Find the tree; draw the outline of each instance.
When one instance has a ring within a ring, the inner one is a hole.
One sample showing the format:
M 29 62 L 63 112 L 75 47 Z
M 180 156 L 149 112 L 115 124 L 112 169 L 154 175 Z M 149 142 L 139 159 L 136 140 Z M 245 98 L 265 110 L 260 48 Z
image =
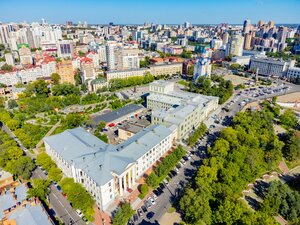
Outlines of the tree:
M 140 67 L 143 68 L 148 66 L 149 64 L 150 66 L 150 59 L 147 55 L 145 58 L 145 59 L 140 61 Z
M 30 178 L 32 170 L 36 167 L 35 166 L 31 159 L 27 156 L 23 156 L 21 157 L 13 163 L 13 167 L 11 171 L 8 172 L 11 172 L 18 177 L 26 180 Z
M 5 64 L 1 67 L 1 70 L 8 72 L 10 72 L 14 69 L 13 68 L 11 65 Z
M 54 181 L 59 182 L 61 180 L 62 176 L 62 172 L 59 168 L 55 167 L 51 167 L 48 173 L 48 175 L 49 179 Z
M 94 206 L 94 201 L 92 197 L 85 189 L 81 184 L 77 183 L 76 184 L 72 178 L 65 178 L 60 181 L 60 185 L 62 189 L 62 190 L 68 197 L 68 201 L 72 202 L 72 206 L 77 209 L 80 209 L 90 222 L 94 220 L 93 214 L 94 216 L 93 204 Z
M 62 84 L 58 84 L 53 86 L 51 90 L 51 91 L 54 96 L 62 96 L 75 95 L 79 95 L 80 93 L 80 89 L 72 84 L 64 83 Z
M 106 122 L 104 121 L 100 121 L 98 125 L 98 129 L 102 131 L 105 127 L 106 126 Z
M 289 135 L 289 138 L 283 152 L 285 157 L 290 161 L 292 161 L 296 160 L 300 158 L 300 131 L 294 131 L 293 133 Z
M 54 85 L 55 84 L 59 84 L 61 79 L 60 75 L 57 73 L 52 73 L 50 77 Z
M 285 110 L 283 114 L 279 116 L 280 123 L 284 125 L 289 128 L 294 128 L 297 124 L 298 120 L 295 114 L 292 110 L 288 109 L 286 110 Z
M 236 63 L 232 63 L 230 66 L 230 69 L 234 70 L 238 70 L 240 67 L 240 65 Z
M 33 186 L 27 192 L 28 195 L 26 196 L 29 198 L 33 197 L 37 197 L 42 200 L 45 201 L 46 199 L 46 194 L 47 196 L 50 192 L 49 186 L 50 182 L 51 181 L 47 180 L 37 178 L 32 180 Z
M 190 65 L 188 67 L 187 75 L 193 75 L 194 73 L 194 64 Z
M 140 192 L 139 197 L 141 199 L 143 199 L 147 194 L 149 192 L 149 188 L 147 184 L 142 184 L 139 189 Z
M 51 158 L 46 152 L 41 152 L 43 153 L 38 154 L 36 158 L 36 164 L 40 166 L 49 172 L 50 172 L 50 169 L 54 167 L 55 169 L 56 167 L 56 165 L 55 164 Z
M 77 86 L 81 84 L 82 84 L 82 82 L 80 74 L 80 70 L 78 68 L 77 70 L 74 77 L 75 79 L 75 85 Z
M 11 109 L 18 107 L 18 106 L 17 102 L 13 99 L 10 99 L 8 102 L 8 108 Z
M 124 203 L 119 209 L 112 220 L 113 225 L 125 225 L 133 215 L 134 214 L 134 210 L 131 207 L 129 203 Z
M 85 120 L 85 118 L 79 114 L 75 113 L 71 113 L 67 115 L 63 123 L 66 128 L 69 129 L 75 128 L 81 126 Z

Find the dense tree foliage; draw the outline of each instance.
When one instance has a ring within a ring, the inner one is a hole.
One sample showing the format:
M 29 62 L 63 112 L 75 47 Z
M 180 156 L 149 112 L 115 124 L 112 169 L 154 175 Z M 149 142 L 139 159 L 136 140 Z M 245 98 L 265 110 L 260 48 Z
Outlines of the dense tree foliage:
M 216 96 L 219 97 L 219 103 L 221 104 L 223 103 L 230 98 L 233 92 L 233 85 L 231 81 L 226 81 L 223 77 L 213 76 L 212 79 L 207 78 L 203 77 L 199 77 L 196 83 L 190 82 L 190 91 L 206 95 Z M 213 80 L 213 85 L 212 83 Z
M 121 206 L 115 215 L 112 221 L 112 224 L 115 225 L 125 225 L 134 214 L 134 210 L 131 207 L 129 203 L 125 203 L 121 205 Z
M 61 180 L 62 176 L 62 171 L 58 168 L 57 167 L 55 163 L 51 158 L 46 152 L 41 152 L 43 153 L 38 154 L 36 158 L 36 164 L 40 166 L 44 169 L 48 171 L 48 176 L 50 180 L 58 182 Z
M 13 69 L 14 68 L 10 65 L 6 64 L 4 64 L 0 69 L 1 70 L 8 72 L 11 72 Z
M 65 83 L 62 84 L 60 84 L 54 85 L 51 89 L 51 91 L 54 96 L 62 96 L 75 95 L 79 95 L 80 93 L 80 89 L 71 84 Z
M 154 79 L 153 75 L 147 74 L 149 75 L 142 76 L 132 77 L 124 79 L 114 79 L 110 80 L 110 91 L 113 91 L 124 88 L 125 87 L 137 86 L 138 85 L 147 84 L 153 81 Z
M 45 201 L 46 199 L 46 194 L 47 196 L 50 192 L 49 186 L 50 182 L 49 180 L 39 179 L 33 179 L 33 184 L 32 186 L 27 192 L 28 195 L 26 196 L 29 198 L 33 197 L 37 197 L 42 200 Z
M 300 224 L 300 193 L 291 189 L 287 184 L 283 184 L 279 181 L 274 181 L 270 183 L 270 187 L 265 190 L 264 195 L 264 200 L 260 210 L 268 214 L 273 215 L 277 215 L 279 214 L 285 218 L 291 224 Z
M 140 191 L 139 198 L 142 199 L 148 194 L 149 190 L 149 188 L 147 184 L 142 184 L 141 186 L 140 184 L 139 191 Z
M 264 111 L 260 112 L 251 112 L 239 113 L 234 117 L 232 126 L 223 130 L 221 134 L 212 147 L 208 149 L 210 158 L 204 160 L 204 165 L 200 167 L 196 176 L 195 181 L 192 186 L 186 189 L 184 194 L 180 201 L 180 207 L 184 214 L 184 220 L 190 224 L 266 224 L 261 221 L 269 221 L 269 224 L 275 224 L 274 219 L 269 215 L 259 212 L 252 213 L 239 199 L 243 190 L 247 184 L 263 174 L 264 172 L 277 166 L 282 156 L 281 151 L 283 143 L 279 141 L 273 129 L 272 123 L 273 115 L 269 112 Z
M 186 152 L 182 147 L 180 144 L 176 149 L 162 160 L 151 174 L 147 177 L 146 182 L 148 185 L 154 188 L 156 188 L 159 184 L 159 183 L 163 181 L 168 174 L 176 165 L 182 158 L 186 153 Z
M 23 151 L 17 146 L 16 142 L 5 133 L 1 130 L 0 131 L 0 168 L 1 168 L 13 174 L 15 177 L 26 180 L 30 178 L 31 173 L 35 166 L 31 159 L 27 156 L 23 156 Z
M 300 160 L 300 131 L 294 131 L 288 134 L 287 135 L 286 145 L 285 145 L 283 153 L 285 158 L 290 161 Z
M 195 144 L 199 139 L 207 130 L 207 126 L 203 123 L 202 122 L 198 128 L 196 128 L 196 130 L 192 133 L 193 134 L 189 136 L 188 141 L 188 145 L 191 146 L 195 145 Z
M 140 60 L 140 66 L 141 68 L 146 67 L 149 65 L 150 65 L 150 59 L 147 55 L 144 60 Z
M 279 116 L 280 123 L 283 125 L 287 128 L 295 128 L 298 122 L 298 120 L 295 114 L 292 110 L 288 109 L 286 110 L 285 110 L 283 114 Z
M 65 178 L 61 180 L 60 185 L 62 189 L 62 191 L 66 194 L 68 199 L 72 204 L 73 208 L 80 209 L 89 221 L 93 221 L 94 209 L 93 210 L 94 201 L 92 197 L 84 188 L 81 184 L 77 183 L 76 184 L 72 178 Z
M 57 73 L 52 73 L 50 77 L 54 85 L 55 84 L 56 85 L 60 83 L 61 78 L 59 74 Z

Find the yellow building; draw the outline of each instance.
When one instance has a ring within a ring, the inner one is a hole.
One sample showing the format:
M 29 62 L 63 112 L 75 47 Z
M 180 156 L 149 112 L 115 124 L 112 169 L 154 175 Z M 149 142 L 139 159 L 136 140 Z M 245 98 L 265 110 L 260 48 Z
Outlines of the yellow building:
M 60 83 L 68 83 L 75 84 L 74 73 L 73 69 L 72 62 L 71 60 L 62 60 L 62 62 L 58 63 L 57 62 L 56 69 L 57 73 L 59 74 L 61 78 Z
M 180 63 L 165 63 L 152 65 L 148 66 L 150 67 L 150 74 L 154 75 L 152 76 L 164 75 L 168 75 L 181 74 L 182 72 L 183 63 L 179 62 Z

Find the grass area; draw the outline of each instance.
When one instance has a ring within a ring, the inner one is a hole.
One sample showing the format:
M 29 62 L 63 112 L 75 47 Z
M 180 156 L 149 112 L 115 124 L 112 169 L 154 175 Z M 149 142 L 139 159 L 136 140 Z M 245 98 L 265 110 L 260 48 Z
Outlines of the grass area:
M 189 87 L 189 82 L 188 82 L 184 80 L 181 80 L 177 82 L 177 83 L 187 87 L 188 85 Z

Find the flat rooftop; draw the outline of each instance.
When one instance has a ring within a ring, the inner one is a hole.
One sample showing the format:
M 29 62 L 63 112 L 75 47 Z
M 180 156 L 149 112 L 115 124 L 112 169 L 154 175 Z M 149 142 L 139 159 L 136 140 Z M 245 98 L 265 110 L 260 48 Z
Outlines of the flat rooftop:
M 139 110 L 143 109 L 143 107 L 135 104 L 130 104 L 121 108 L 105 114 L 92 118 L 93 122 L 93 125 L 95 125 L 99 124 L 100 121 L 104 121 L 107 123 L 113 122 L 114 121 L 127 115 L 129 115 Z

